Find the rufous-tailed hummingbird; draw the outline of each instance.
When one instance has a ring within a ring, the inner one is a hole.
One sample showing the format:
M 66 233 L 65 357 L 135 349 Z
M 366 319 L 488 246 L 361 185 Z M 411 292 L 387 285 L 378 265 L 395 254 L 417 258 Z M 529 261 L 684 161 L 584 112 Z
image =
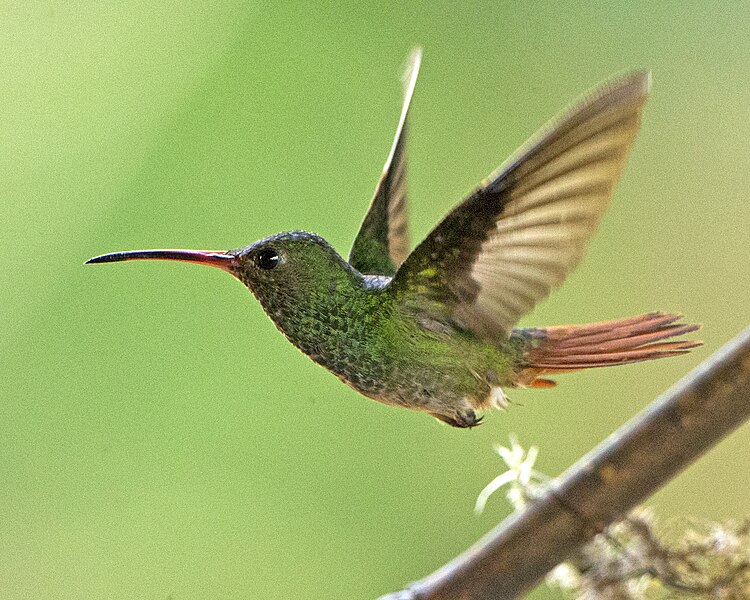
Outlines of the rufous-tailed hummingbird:
M 561 283 L 580 260 L 608 204 L 638 130 L 650 83 L 649 72 L 632 72 L 600 85 L 547 125 L 453 209 L 413 251 L 409 252 L 406 199 L 406 134 L 410 103 L 421 59 L 421 50 L 412 52 L 404 78 L 405 97 L 395 139 L 369 209 L 354 242 L 348 263 L 320 236 L 302 231 L 282 232 L 240 249 L 227 251 L 155 250 L 122 252 L 93 257 L 88 264 L 143 259 L 177 260 L 218 267 L 237 277 L 257 297 L 269 317 L 296 347 L 362 394 L 380 402 L 426 412 L 455 427 L 473 427 L 481 421 L 475 410 L 508 405 L 502 387 L 553 387 L 547 375 L 675 356 L 701 344 L 694 341 L 664 341 L 696 330 L 699 326 L 678 323 L 680 315 L 655 312 L 635 317 L 591 324 L 514 330 L 517 320 Z

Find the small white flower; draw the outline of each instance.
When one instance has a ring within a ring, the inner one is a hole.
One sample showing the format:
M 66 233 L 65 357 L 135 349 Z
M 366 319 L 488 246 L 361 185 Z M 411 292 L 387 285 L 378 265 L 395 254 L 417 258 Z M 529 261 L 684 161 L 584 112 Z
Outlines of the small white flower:
M 475 514 L 481 514 L 483 511 L 490 496 L 503 486 L 513 481 L 515 477 L 515 473 L 509 470 L 508 470 L 492 480 L 480 493 L 477 498 L 474 509 Z
M 508 469 L 489 483 L 478 495 L 475 505 L 474 511 L 477 515 L 482 513 L 490 496 L 503 486 L 511 484 L 511 488 L 507 491 L 507 497 L 516 510 L 520 510 L 526 505 L 528 498 L 534 494 L 536 488 L 539 484 L 548 481 L 547 477 L 532 468 L 538 456 L 538 448 L 533 446 L 527 451 L 520 445 L 515 435 L 510 434 L 510 447 L 498 446 L 496 450 Z

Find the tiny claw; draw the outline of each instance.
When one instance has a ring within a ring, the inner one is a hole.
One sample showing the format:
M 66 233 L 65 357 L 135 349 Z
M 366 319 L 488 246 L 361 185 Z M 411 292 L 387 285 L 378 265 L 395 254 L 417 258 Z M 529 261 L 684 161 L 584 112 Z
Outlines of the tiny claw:
M 470 409 L 464 412 L 458 413 L 449 416 L 444 414 L 432 413 L 435 418 L 453 427 L 470 429 L 481 424 L 483 420 L 483 416 L 478 416 L 474 410 Z

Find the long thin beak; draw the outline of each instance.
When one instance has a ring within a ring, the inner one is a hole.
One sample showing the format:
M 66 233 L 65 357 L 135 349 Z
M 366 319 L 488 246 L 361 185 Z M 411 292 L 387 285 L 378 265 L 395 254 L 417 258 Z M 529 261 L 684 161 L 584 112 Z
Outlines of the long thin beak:
M 188 262 L 216 267 L 232 273 L 232 268 L 236 263 L 235 256 L 224 252 L 170 249 L 156 250 L 128 251 L 101 255 L 88 260 L 85 264 L 93 264 L 126 261 L 131 260 L 167 260 Z

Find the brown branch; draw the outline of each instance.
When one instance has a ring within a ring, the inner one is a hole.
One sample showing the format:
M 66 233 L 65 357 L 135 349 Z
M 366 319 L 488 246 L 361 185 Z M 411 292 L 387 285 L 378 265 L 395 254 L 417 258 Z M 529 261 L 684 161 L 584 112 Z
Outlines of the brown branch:
M 399 592 L 385 596 L 380 600 L 493 600 L 518 598 L 539 583 L 550 570 L 567 559 L 608 525 L 623 518 L 628 512 L 664 485 L 692 462 L 750 417 L 750 331 L 749 327 L 705 361 L 635 418 L 621 428 L 552 483 L 548 492 L 522 512 L 512 515 L 473 546 L 434 573 Z

